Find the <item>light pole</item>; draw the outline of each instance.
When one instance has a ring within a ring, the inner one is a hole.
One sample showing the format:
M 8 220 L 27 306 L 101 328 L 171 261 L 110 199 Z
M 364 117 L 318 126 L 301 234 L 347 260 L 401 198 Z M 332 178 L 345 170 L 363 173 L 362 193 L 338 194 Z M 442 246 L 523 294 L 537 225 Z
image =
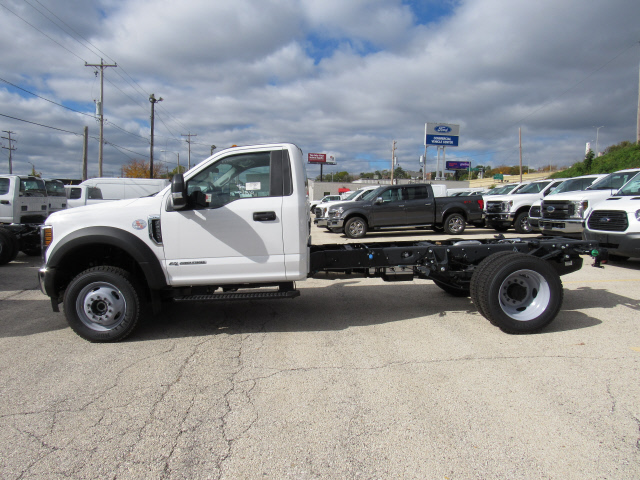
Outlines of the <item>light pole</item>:
M 169 153 L 173 153 L 177 155 L 177 173 L 181 173 L 180 170 L 179 156 L 179 152 L 163 150 L 160 151 L 162 152 Z
M 598 145 L 598 141 L 599 129 L 604 127 L 605 126 L 600 126 L 598 127 L 594 127 L 592 128 L 596 128 L 596 150 L 595 155 L 597 158 L 599 154 Z
M 150 174 L 149 178 L 154 179 L 153 168 L 153 160 L 154 138 L 154 107 L 156 103 L 163 101 L 162 97 L 156 99 L 153 93 L 149 96 L 149 100 L 151 104 L 151 120 L 150 125 L 151 129 L 150 148 Z

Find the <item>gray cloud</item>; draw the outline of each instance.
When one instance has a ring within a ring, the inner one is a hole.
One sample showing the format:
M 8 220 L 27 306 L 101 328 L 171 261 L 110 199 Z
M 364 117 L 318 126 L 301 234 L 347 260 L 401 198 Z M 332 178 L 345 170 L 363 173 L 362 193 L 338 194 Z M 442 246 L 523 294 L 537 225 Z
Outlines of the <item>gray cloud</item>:
M 392 140 L 398 140 L 398 157 L 404 168 L 417 169 L 427 120 L 461 124 L 460 148 L 447 150 L 447 158 L 470 158 L 475 164 L 517 164 L 518 128 L 522 128 L 526 162 L 536 167 L 548 164 L 568 165 L 583 158 L 585 141 L 595 142 L 595 126 L 600 126 L 600 147 L 635 138 L 639 54 L 637 21 L 640 5 L 625 0 L 512 2 L 505 0 L 458 1 L 448 15 L 424 18 L 426 8 L 419 13 L 398 0 L 360 0 L 352 2 L 297 0 L 186 0 L 178 4 L 145 0 L 113 1 L 30 1 L 4 0 L 0 16 L 0 38 L 4 46 L 0 77 L 39 95 L 90 114 L 99 95 L 99 81 L 84 63 L 117 62 L 120 67 L 105 69 L 105 139 L 105 174 L 114 175 L 131 159 L 149 157 L 149 93 L 165 98 L 157 107 L 155 158 L 173 163 L 176 151 L 186 160 L 185 133 L 193 133 L 192 164 L 208 155 L 211 146 L 282 141 L 296 142 L 305 152 L 324 151 L 337 155 L 340 169 L 356 173 L 380 168 L 390 161 Z M 47 176 L 79 176 L 82 137 L 0 116 L 0 129 L 15 131 L 14 172 L 30 171 L 32 163 Z M 0 82 L 0 113 L 79 134 L 87 124 L 92 138 L 99 136 L 95 119 L 64 109 Z M 90 173 L 97 174 L 97 142 L 90 141 Z M 1 150 L 0 173 L 7 172 L 6 150 Z

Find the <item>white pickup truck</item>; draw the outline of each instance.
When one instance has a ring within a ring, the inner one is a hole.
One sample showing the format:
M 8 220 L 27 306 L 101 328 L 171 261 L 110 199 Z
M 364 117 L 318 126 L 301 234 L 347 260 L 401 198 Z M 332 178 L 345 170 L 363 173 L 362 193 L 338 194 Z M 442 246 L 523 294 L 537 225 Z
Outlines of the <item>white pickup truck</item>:
M 66 210 L 50 215 L 42 229 L 44 263 L 39 272 L 40 287 L 50 298 L 54 312 L 62 302 L 67 322 L 78 335 L 93 342 L 120 341 L 134 330 L 144 311 L 160 312 L 163 301 L 256 301 L 299 296 L 295 283 L 320 274 L 379 277 L 386 281 L 408 281 L 418 278 L 429 279 L 449 294 L 471 296 L 481 314 L 507 332 L 522 333 L 539 330 L 551 322 L 560 310 L 563 295 L 560 275 L 581 269 L 584 254 L 595 254 L 596 243 L 575 240 L 509 239 L 418 241 L 311 245 L 311 222 L 306 193 L 306 172 L 302 151 L 291 143 L 230 148 L 217 153 L 185 173 L 174 176 L 171 186 L 152 196 Z
M 582 238 L 584 223 L 594 206 L 609 197 L 638 174 L 640 173 L 640 168 L 616 171 L 600 179 L 583 191 L 563 193 L 552 197 L 543 199 L 540 209 L 541 217 L 539 221 L 540 230 L 545 235 L 556 235 L 574 238 Z
M 585 238 L 598 241 L 608 250 L 610 258 L 621 260 L 630 257 L 640 257 L 640 173 L 630 181 L 611 197 L 597 204 L 592 210 L 586 222 L 584 233 Z
M 551 191 L 563 182 L 566 179 L 546 179 L 532 182 L 520 188 L 510 195 L 497 195 L 487 199 L 486 204 L 486 223 L 488 227 L 493 228 L 497 231 L 505 231 L 512 227 L 519 233 L 523 234 L 532 232 L 532 227 L 529 223 L 529 211 L 533 203 L 543 198 Z

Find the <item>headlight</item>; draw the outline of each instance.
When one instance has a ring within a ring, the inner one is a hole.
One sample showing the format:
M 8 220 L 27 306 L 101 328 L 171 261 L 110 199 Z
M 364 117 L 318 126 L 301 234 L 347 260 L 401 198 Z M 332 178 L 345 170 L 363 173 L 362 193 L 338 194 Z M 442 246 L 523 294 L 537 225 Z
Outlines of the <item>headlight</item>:
M 345 210 L 341 207 L 338 208 L 329 210 L 329 216 L 332 217 L 337 217 L 341 215 L 344 211 Z
M 589 203 L 586 199 L 581 201 L 575 201 L 571 202 L 574 208 L 573 214 L 572 215 L 570 211 L 570 216 L 580 218 L 584 218 L 585 213 L 589 207 Z
M 635 212 L 635 216 L 636 220 L 640 221 L 640 210 L 638 210 Z

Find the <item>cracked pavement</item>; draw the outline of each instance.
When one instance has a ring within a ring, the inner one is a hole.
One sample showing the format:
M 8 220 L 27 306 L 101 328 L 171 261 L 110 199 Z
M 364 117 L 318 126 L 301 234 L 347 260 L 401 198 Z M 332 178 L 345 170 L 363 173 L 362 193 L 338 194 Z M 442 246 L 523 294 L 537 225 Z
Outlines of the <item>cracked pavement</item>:
M 39 259 L 23 256 L 0 270 L 0 479 L 185 479 L 292 478 L 575 479 L 640 479 L 640 260 L 593 269 L 586 262 L 582 270 L 564 277 L 565 295 L 562 311 L 549 328 L 537 335 L 506 335 L 480 316 L 470 299 L 450 297 L 430 281 L 387 284 L 378 279 L 318 279 L 300 283 L 301 297 L 294 300 L 169 305 L 159 317 L 145 323 L 124 343 L 90 344 L 74 334 L 37 288 Z M 344 242 L 345 238 L 314 230 L 314 238 Z M 490 236 L 490 230 L 476 230 L 463 237 Z

